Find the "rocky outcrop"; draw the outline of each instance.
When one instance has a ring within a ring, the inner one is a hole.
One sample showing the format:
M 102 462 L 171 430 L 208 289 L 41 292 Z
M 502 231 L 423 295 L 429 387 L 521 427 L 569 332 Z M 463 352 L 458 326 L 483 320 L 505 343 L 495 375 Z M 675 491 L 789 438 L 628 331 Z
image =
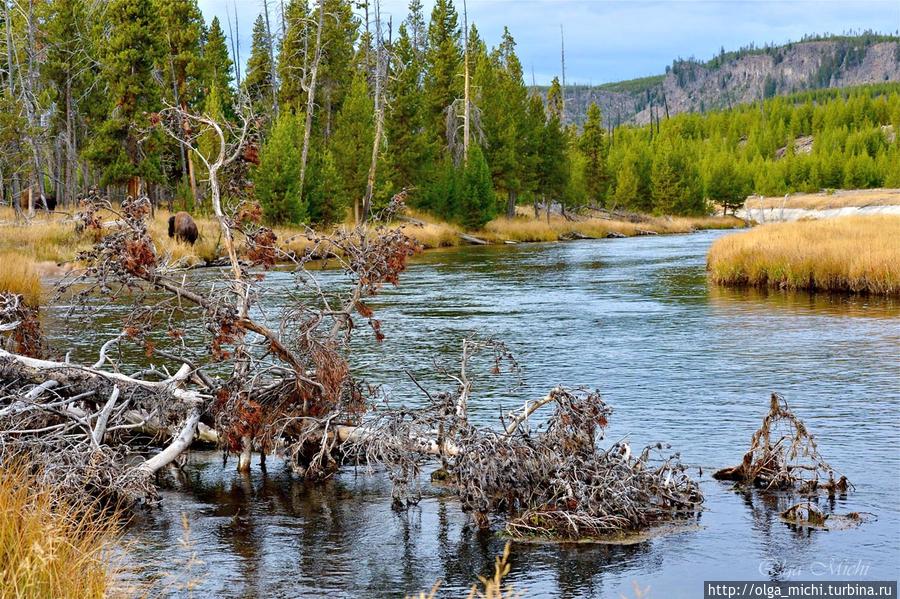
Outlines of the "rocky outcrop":
M 900 80 L 900 41 L 879 41 L 871 37 L 861 36 L 794 43 L 772 48 L 752 49 L 726 54 L 706 62 L 694 60 L 676 60 L 663 76 L 599 86 L 569 86 L 566 95 L 567 111 L 573 121 L 580 124 L 590 103 L 595 102 L 601 107 L 607 126 L 630 122 L 645 125 L 653 117 L 726 108 L 774 96 L 827 87 L 843 87 Z

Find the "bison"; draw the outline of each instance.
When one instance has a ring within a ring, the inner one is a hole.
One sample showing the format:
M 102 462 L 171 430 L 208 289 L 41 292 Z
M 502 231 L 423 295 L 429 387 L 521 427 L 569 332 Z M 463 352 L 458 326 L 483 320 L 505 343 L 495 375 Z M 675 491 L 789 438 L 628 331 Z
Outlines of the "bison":
M 168 224 L 168 236 L 177 240 L 186 242 L 193 245 L 197 239 L 199 235 L 198 227 L 192 217 L 187 212 L 181 211 L 169 217 Z
M 44 209 L 46 207 L 47 211 L 54 212 L 57 205 L 57 200 L 55 196 L 45 196 L 43 201 L 39 198 L 36 203 L 36 208 L 40 209 Z

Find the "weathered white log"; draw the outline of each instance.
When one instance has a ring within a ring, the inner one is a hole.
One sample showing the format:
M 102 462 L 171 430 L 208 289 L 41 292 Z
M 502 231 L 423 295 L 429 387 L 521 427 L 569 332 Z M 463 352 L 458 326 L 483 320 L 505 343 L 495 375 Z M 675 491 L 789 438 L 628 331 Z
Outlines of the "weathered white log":
M 106 360 L 108 350 L 113 344 L 118 342 L 124 335 L 124 333 L 120 333 L 120 334 L 104 343 L 101 347 L 99 354 L 99 358 L 97 362 L 91 367 L 95 369 L 99 369 L 103 365 Z
M 248 436 L 244 436 L 242 439 L 242 450 L 239 456 L 237 468 L 238 471 L 244 473 L 249 472 L 251 468 L 252 439 Z
M 554 400 L 554 390 L 543 398 L 535 401 L 527 401 L 521 414 L 515 417 L 508 425 L 506 429 L 506 435 L 509 436 L 513 434 L 521 424 L 527 420 L 535 411 Z
M 458 236 L 465 241 L 471 244 L 480 245 L 489 245 L 489 241 L 474 236 L 463 233 L 458 233 Z
M 151 458 L 141 464 L 137 469 L 150 474 L 154 474 L 172 462 L 184 451 L 188 448 L 193 441 L 200 418 L 200 412 L 195 407 L 189 413 L 182 428 L 179 433 L 166 448 Z
M 27 367 L 39 370 L 76 370 L 97 377 L 104 378 L 112 382 L 117 382 L 153 390 L 164 390 L 180 401 L 192 404 L 200 402 L 207 397 L 196 391 L 181 389 L 177 387 L 191 375 L 191 369 L 188 365 L 184 365 L 172 376 L 164 380 L 155 382 L 133 378 L 122 373 L 108 372 L 92 368 L 61 362 L 37 359 L 19 355 L 0 349 L 0 358 L 9 358 Z
M 96 423 L 92 432 L 92 440 L 95 446 L 99 446 L 102 442 L 106 431 L 108 420 L 119 396 L 120 390 L 118 385 L 114 385 L 114 387 L 110 397 L 99 414 Z

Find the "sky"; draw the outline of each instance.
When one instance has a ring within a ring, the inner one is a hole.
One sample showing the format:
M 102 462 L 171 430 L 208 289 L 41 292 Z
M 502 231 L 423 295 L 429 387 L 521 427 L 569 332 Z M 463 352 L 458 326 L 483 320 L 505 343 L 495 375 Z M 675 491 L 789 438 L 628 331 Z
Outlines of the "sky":
M 652 1 L 620 0 L 467 0 L 469 23 L 474 22 L 489 46 L 498 42 L 504 26 L 508 26 L 517 43 L 517 50 L 529 84 L 533 73 L 537 84 L 546 84 L 560 72 L 560 24 L 564 34 L 567 83 L 597 84 L 659 74 L 676 58 L 709 59 L 723 47 L 728 51 L 749 44 L 781 43 L 798 40 L 805 34 L 871 30 L 892 34 L 900 30 L 900 0 L 674 0 Z M 245 61 L 250 51 L 250 33 L 253 21 L 263 10 L 263 0 L 198 0 L 207 22 L 217 15 L 227 35 L 226 14 L 237 12 L 240 24 L 241 59 Z M 406 15 L 407 0 L 382 0 L 382 18 L 392 17 L 395 29 Z M 281 0 L 268 0 L 274 29 L 279 22 Z M 427 21 L 434 0 L 424 0 Z M 462 0 L 456 0 L 457 9 L 461 12 Z

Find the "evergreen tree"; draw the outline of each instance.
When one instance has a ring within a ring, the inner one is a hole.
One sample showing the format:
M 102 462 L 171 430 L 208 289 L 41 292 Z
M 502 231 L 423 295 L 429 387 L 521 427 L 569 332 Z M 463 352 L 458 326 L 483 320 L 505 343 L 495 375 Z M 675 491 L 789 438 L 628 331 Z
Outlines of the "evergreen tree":
M 424 17 L 423 6 L 421 0 L 410 0 L 407 17 L 403 24 L 407 28 L 411 48 L 419 63 L 425 62 L 425 54 L 427 46 L 427 31 Z
M 640 176 L 638 170 L 638 163 L 636 159 L 625 159 L 617 173 L 615 191 L 613 198 L 613 208 L 620 207 L 632 209 L 636 208 L 640 209 L 641 200 L 640 191 Z
M 340 205 L 336 200 L 342 192 L 342 183 L 336 167 L 336 162 L 330 149 L 325 149 L 324 151 L 316 154 L 311 161 L 309 175 L 304 196 L 308 204 L 310 222 L 318 226 L 327 226 L 340 221 L 344 216 L 346 205 Z
M 205 77 L 205 88 L 208 95 L 215 88 L 224 115 L 231 119 L 234 115 L 233 63 L 230 57 L 226 38 L 217 17 L 213 17 L 203 48 L 203 54 Z
M 159 40 L 164 39 L 155 4 L 152 0 L 111 0 L 107 8 L 109 35 L 105 45 L 103 75 L 109 89 L 108 106 L 109 113 L 90 149 L 89 157 L 103 168 L 102 183 L 107 184 L 128 183 L 128 194 L 138 196 L 140 179 L 159 180 L 160 168 L 157 152 L 159 138 L 148 138 L 139 143 L 140 131 L 147 128 L 146 117 L 160 107 L 160 90 L 154 75 L 155 67 L 161 60 L 164 50 Z
M 495 216 L 496 201 L 492 185 L 491 176 L 487 163 L 481 150 L 476 143 L 470 147 L 464 169 L 459 200 L 459 221 L 465 228 L 476 229 L 481 227 Z
M 307 205 L 301 200 L 300 177 L 300 154 L 298 134 L 301 129 L 296 116 L 288 111 L 283 111 L 276 121 L 266 142 L 261 148 L 259 157 L 260 163 L 254 170 L 253 179 L 255 195 L 261 206 L 266 221 L 272 224 L 299 223 L 305 221 L 308 217 Z
M 552 107 L 541 136 L 537 191 L 545 202 L 562 201 L 569 175 L 567 157 L 567 143 L 566 136 L 560 121 L 561 112 L 556 112 Z
M 405 22 L 400 26 L 398 39 L 393 46 L 391 76 L 389 80 L 387 94 L 390 101 L 385 126 L 388 149 L 388 162 L 389 178 L 395 189 L 412 188 L 422 183 L 426 178 L 432 158 L 429 151 L 429 146 L 425 138 L 421 82 L 422 76 L 422 65 L 415 49 Z
M 345 98 L 351 91 L 355 74 L 354 69 L 355 47 L 359 34 L 359 20 L 354 16 L 352 3 L 348 0 L 324 0 L 326 15 L 322 36 L 323 56 L 320 64 L 318 76 L 317 104 L 321 107 L 317 121 L 320 125 L 319 129 L 326 140 L 333 132 L 336 116 L 342 108 Z M 318 8 L 312 16 L 315 20 Z M 335 153 L 335 159 L 340 158 Z
M 165 85 L 164 94 L 184 108 L 195 108 L 202 95 L 202 86 L 204 63 L 201 51 L 201 42 L 204 26 L 203 17 L 195 0 L 155 0 L 155 4 L 163 29 L 164 44 L 169 50 L 161 69 L 164 74 Z
M 289 0 L 285 10 L 285 30 L 278 58 L 278 73 L 281 83 L 279 90 L 281 104 L 298 112 L 306 109 L 306 94 L 301 85 L 305 69 L 308 65 L 309 56 L 312 51 L 310 43 L 315 44 L 314 36 L 310 40 L 310 32 L 314 32 L 309 22 L 310 16 L 306 0 Z
M 246 72 L 243 82 L 244 88 L 249 98 L 259 112 L 266 113 L 263 107 L 272 107 L 272 92 L 273 88 L 271 56 L 269 50 L 269 42 L 267 30 L 263 16 L 259 15 L 253 24 L 251 53 L 246 66 Z
M 554 77 L 548 90 L 547 95 L 547 110 L 549 118 L 555 118 L 561 122 L 563 113 L 563 101 L 562 90 L 559 79 L 558 77 Z
M 353 206 L 355 215 L 360 216 L 360 202 L 365 192 L 374 135 L 373 113 L 374 105 L 369 93 L 366 74 L 360 70 L 353 79 L 349 93 L 335 122 L 335 130 L 330 142 L 329 147 L 334 157 L 335 167 L 341 182 L 339 193 L 335 198 L 337 205 L 342 207 Z
M 705 189 L 707 197 L 723 206 L 723 214 L 728 212 L 729 207 L 733 211 L 742 205 L 746 196 L 740 174 L 729 157 L 723 154 L 714 158 L 709 165 L 706 171 L 705 182 Z
M 513 217 L 519 194 L 524 190 L 526 138 L 525 132 L 528 97 L 522 75 L 522 68 L 515 51 L 515 42 L 508 29 L 504 28 L 502 43 L 491 53 L 490 60 L 481 60 L 476 71 L 476 84 L 482 99 L 482 121 L 485 137 L 490 142 L 486 145 L 485 154 L 490 166 L 495 187 L 498 191 L 505 192 L 507 201 L 506 216 Z
M 587 111 L 586 120 L 583 127 L 583 131 L 579 141 L 579 148 L 585 157 L 583 173 L 585 189 L 588 200 L 595 205 L 603 206 L 608 186 L 608 177 L 606 164 L 604 132 L 600 108 L 593 101 Z
M 454 100 L 462 96 L 462 79 L 459 75 L 462 69 L 462 52 L 457 12 L 451 0 L 436 0 L 432 13 L 428 29 L 428 43 L 425 55 L 424 98 L 426 121 L 430 139 L 439 140 L 440 147 L 446 147 L 447 143 L 445 112 Z

